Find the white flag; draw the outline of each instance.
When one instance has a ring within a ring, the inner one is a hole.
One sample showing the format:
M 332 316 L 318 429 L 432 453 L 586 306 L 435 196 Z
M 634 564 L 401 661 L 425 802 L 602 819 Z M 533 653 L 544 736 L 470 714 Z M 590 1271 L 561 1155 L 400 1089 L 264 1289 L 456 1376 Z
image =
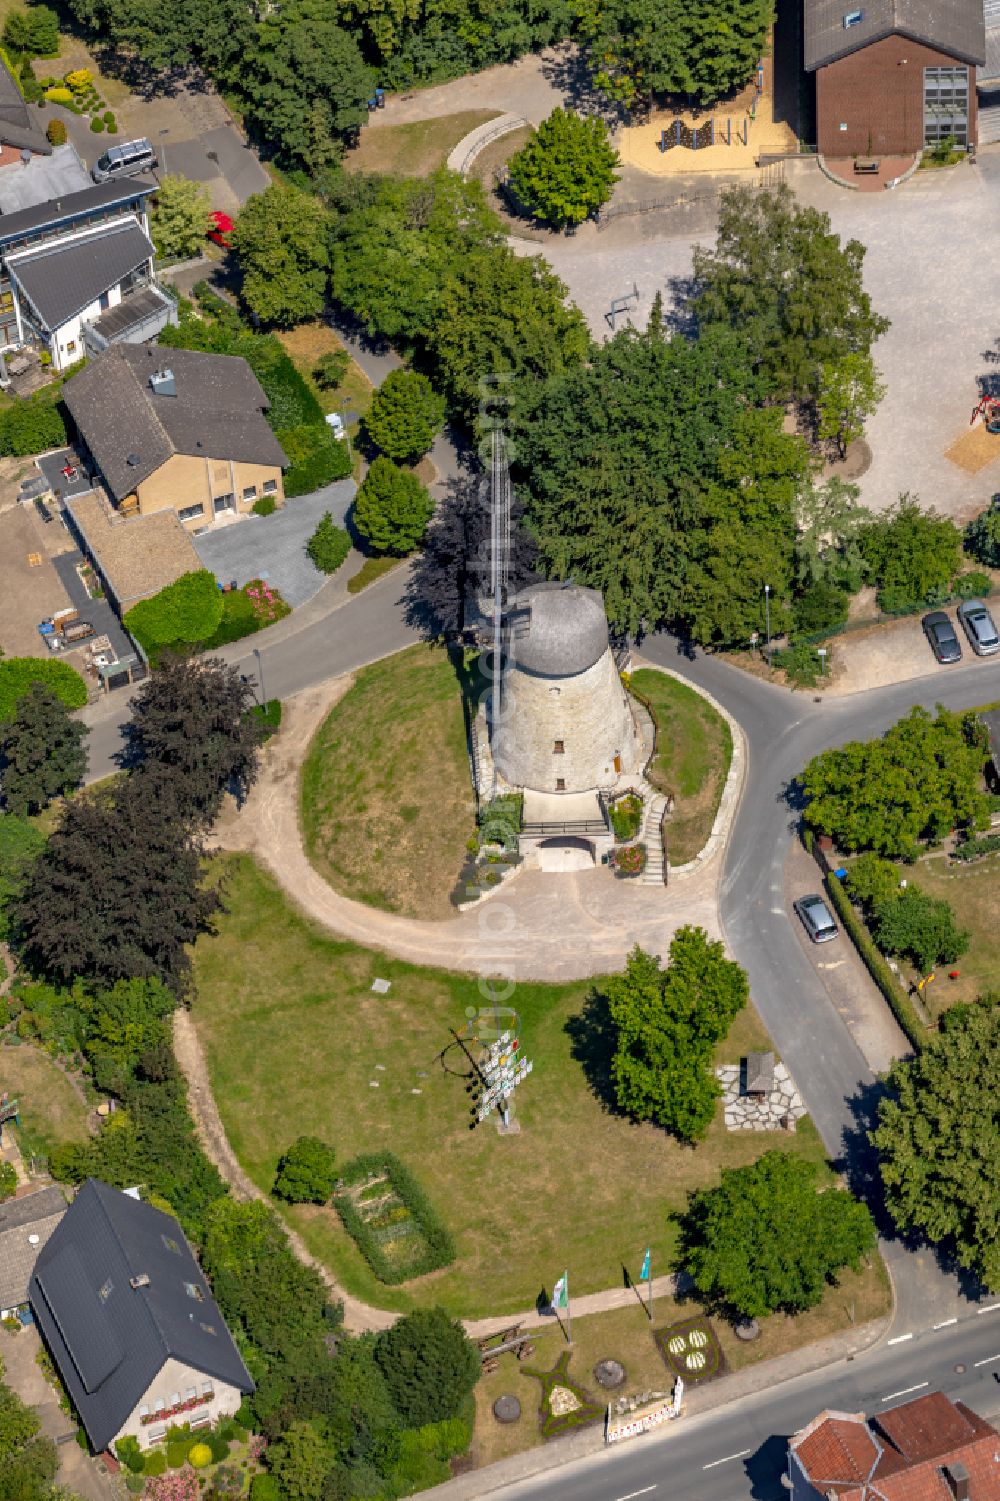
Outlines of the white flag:
M 568 1272 L 562 1275 L 557 1281 L 553 1290 L 551 1301 L 551 1306 L 556 1309 L 560 1308 L 564 1308 L 568 1306 Z

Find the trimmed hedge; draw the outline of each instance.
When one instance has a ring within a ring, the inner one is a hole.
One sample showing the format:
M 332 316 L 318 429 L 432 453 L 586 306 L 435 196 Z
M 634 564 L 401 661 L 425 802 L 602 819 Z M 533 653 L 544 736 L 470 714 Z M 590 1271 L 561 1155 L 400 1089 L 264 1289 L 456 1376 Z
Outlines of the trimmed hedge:
M 0 723 L 12 717 L 19 699 L 37 682 L 48 688 L 70 709 L 82 708 L 87 702 L 88 694 L 84 680 L 77 671 L 64 662 L 52 659 L 28 657 L 10 657 L 0 660 Z
M 331 428 L 324 422 L 319 423 L 302 423 L 290 428 L 276 429 L 276 435 L 287 455 L 290 466 L 284 476 L 284 491 L 287 498 L 310 493 L 327 484 L 350 476 L 352 467 L 346 444 L 335 438 Z
M 877 947 L 836 875 L 831 872 L 825 876 L 825 884 L 833 905 L 870 975 L 885 997 L 901 1028 L 915 1050 L 920 1051 L 926 1043 L 927 1033 L 910 1000 L 885 958 Z
M 972 861 L 1000 850 L 1000 834 L 993 834 L 977 838 L 971 837 L 965 840 L 954 849 L 953 858 L 962 861 Z
M 341 1173 L 337 1189 L 331 1201 L 348 1233 L 376 1277 L 386 1285 L 397 1285 L 448 1265 L 455 1260 L 456 1250 L 450 1233 L 439 1219 L 420 1185 L 405 1164 L 388 1151 L 360 1155 L 348 1163 Z M 385 1254 L 374 1230 L 360 1215 L 349 1195 L 344 1190 L 373 1175 L 385 1175 L 392 1190 L 406 1207 L 424 1244 L 424 1251 L 404 1267 L 395 1266 Z
M 124 626 L 150 656 L 159 648 L 183 642 L 194 643 L 212 638 L 223 618 L 223 597 L 213 574 L 206 568 L 184 574 L 150 598 L 142 600 L 125 613 Z
M 30 398 L 17 398 L 12 406 L 0 413 L 0 454 L 7 456 L 23 456 L 32 455 L 62 446 L 66 441 L 67 434 L 61 408 L 53 399 L 49 392 Z

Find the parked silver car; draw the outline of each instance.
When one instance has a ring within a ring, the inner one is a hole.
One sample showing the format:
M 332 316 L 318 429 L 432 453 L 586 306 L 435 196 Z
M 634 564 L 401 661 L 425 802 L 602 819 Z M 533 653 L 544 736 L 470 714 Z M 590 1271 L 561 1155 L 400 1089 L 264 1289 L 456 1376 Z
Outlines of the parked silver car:
M 818 943 L 829 941 L 837 937 L 839 930 L 835 921 L 824 900 L 817 894 L 810 894 L 795 901 L 793 905 L 812 941 Z
M 990 613 L 985 604 L 978 599 L 961 602 L 956 612 L 975 653 L 981 656 L 991 655 L 1000 651 L 1000 636 Z

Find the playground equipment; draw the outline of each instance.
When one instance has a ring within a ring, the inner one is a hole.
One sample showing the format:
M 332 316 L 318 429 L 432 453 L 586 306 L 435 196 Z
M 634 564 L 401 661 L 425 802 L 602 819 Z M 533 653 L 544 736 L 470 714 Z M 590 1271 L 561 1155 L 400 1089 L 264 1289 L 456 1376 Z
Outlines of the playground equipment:
M 970 426 L 974 424 L 978 416 L 982 418 L 989 433 L 1000 433 L 1000 398 L 990 395 L 984 395 L 974 409 L 970 421 Z
M 609 311 L 605 316 L 613 333 L 615 331 L 618 316 L 623 314 L 627 315 L 631 305 L 638 304 L 640 295 L 635 281 L 632 290 L 621 296 L 612 299 Z

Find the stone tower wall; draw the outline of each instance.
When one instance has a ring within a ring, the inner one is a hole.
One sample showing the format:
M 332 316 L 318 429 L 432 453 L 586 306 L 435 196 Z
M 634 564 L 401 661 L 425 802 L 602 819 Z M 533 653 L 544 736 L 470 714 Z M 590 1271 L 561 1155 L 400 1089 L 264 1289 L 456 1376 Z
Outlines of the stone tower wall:
M 494 757 L 501 774 L 511 785 L 545 791 L 585 791 L 615 782 L 615 756 L 620 755 L 622 772 L 639 771 L 642 751 L 626 695 L 609 649 L 588 670 L 568 678 L 541 677 L 518 669 L 515 659 L 504 674 L 503 727 L 495 727 L 491 739 Z M 555 750 L 560 741 L 564 750 Z

